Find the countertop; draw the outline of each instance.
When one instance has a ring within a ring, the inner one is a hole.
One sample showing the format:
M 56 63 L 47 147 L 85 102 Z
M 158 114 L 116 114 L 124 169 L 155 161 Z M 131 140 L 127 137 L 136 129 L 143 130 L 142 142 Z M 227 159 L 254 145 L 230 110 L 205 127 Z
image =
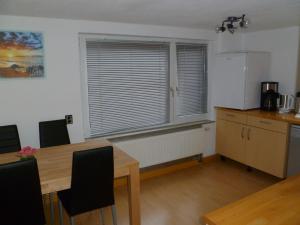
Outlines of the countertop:
M 296 118 L 294 113 L 281 114 L 277 112 L 273 112 L 263 111 L 258 109 L 244 110 L 240 110 L 225 108 L 220 107 L 216 107 L 216 109 L 220 109 L 225 111 L 241 113 L 245 114 L 246 113 L 247 115 L 259 117 L 267 119 L 282 121 L 286 122 L 290 124 L 295 124 L 300 125 L 300 118 Z
M 300 175 L 288 178 L 287 178 L 287 179 L 265 189 L 224 207 L 204 215 L 203 220 L 207 225 L 300 225 Z

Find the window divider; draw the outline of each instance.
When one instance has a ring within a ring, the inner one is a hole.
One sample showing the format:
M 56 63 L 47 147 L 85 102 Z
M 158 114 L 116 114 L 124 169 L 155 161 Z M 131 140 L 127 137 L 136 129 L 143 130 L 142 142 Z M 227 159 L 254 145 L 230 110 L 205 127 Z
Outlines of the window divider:
M 176 63 L 176 45 L 174 41 L 171 41 L 170 44 L 170 71 L 169 69 L 170 73 L 170 123 L 174 123 L 176 119 L 175 116 L 176 102 L 175 103 L 176 87 L 176 78 L 177 74 Z

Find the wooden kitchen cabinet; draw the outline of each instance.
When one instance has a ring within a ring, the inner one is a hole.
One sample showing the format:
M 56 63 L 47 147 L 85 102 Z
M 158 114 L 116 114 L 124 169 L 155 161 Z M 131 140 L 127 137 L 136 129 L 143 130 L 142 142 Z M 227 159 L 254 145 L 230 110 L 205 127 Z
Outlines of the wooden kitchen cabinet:
M 254 127 L 248 127 L 247 134 L 247 138 L 245 148 L 246 146 L 246 164 L 250 166 L 278 177 L 285 177 L 286 152 L 287 140 L 287 135 L 283 133 L 276 132 Z
M 224 120 L 220 119 L 217 123 L 216 148 L 218 153 L 225 156 L 240 162 L 245 162 L 245 158 L 246 154 L 245 155 L 244 145 L 245 139 L 243 138 L 245 131 L 245 127 L 241 124 L 234 122 Z
M 240 112 L 218 109 L 217 114 L 216 146 L 216 150 L 219 154 L 265 172 L 281 178 L 285 177 L 286 171 L 287 139 L 288 141 L 288 123 L 280 121 L 278 121 L 247 115 L 247 112 L 239 111 Z

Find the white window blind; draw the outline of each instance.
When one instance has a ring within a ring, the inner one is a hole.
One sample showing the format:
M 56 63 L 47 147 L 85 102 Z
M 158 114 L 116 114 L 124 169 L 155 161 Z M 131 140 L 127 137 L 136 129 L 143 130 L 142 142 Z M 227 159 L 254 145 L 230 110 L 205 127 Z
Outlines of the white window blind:
M 199 114 L 207 113 L 207 65 L 207 44 L 196 44 L 176 43 L 177 61 L 177 78 L 178 84 L 177 84 L 176 109 L 176 117 L 182 117 L 191 116 Z
M 87 70 L 88 92 L 89 114 L 90 136 L 101 136 L 149 127 L 161 124 L 167 123 L 169 119 L 169 43 L 147 42 L 142 42 L 91 40 L 86 40 L 86 56 Z

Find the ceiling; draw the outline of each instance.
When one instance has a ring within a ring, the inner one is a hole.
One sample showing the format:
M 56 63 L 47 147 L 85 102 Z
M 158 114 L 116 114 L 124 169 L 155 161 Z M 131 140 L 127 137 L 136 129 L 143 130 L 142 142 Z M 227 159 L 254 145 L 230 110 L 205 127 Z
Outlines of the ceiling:
M 232 15 L 239 16 L 244 13 L 250 18 L 251 24 L 250 30 L 256 30 L 276 28 L 296 25 L 300 25 L 300 0 L 0 0 L 0 14 L 5 15 L 31 16 L 57 18 L 92 20 L 133 23 L 176 26 L 185 27 L 212 29 L 225 18 Z

